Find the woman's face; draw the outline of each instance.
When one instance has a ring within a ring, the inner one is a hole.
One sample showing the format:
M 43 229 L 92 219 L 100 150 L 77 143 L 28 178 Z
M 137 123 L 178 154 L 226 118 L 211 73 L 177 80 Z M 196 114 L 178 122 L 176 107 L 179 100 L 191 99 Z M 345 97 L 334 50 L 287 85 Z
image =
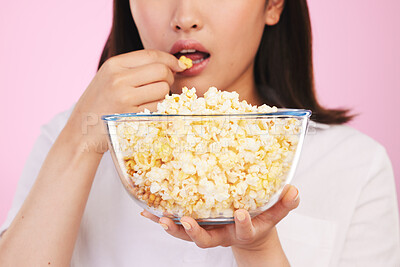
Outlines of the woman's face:
M 195 65 L 192 73 L 188 71 L 175 75 L 175 82 L 171 90 L 178 94 L 183 86 L 196 87 L 198 95 L 202 95 L 211 86 L 215 86 L 220 89 L 230 91 L 234 90 L 241 92 L 238 87 L 253 80 L 253 64 L 267 19 L 268 14 L 265 0 L 154 0 L 130 0 L 131 11 L 139 32 L 143 45 L 145 49 L 156 49 L 170 53 L 175 43 L 181 40 L 193 40 L 199 42 L 205 49 L 207 53 L 196 53 L 192 55 L 188 54 L 185 56 L 205 61 Z

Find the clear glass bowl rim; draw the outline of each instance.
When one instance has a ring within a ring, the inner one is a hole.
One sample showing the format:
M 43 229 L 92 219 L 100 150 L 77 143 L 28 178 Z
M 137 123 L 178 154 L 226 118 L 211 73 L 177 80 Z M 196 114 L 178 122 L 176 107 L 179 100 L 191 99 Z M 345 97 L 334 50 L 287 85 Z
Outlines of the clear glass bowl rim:
M 182 117 L 234 117 L 238 116 L 243 117 L 256 117 L 260 116 L 283 117 L 294 117 L 305 118 L 310 117 L 312 113 L 310 110 L 302 109 L 278 109 L 278 112 L 260 113 L 243 113 L 221 114 L 145 114 L 131 113 L 127 113 L 108 115 L 104 115 L 100 118 L 104 121 L 124 121 L 124 119 L 129 120 L 129 118 L 133 119 L 134 118 L 141 118 L 145 117 L 149 118 Z

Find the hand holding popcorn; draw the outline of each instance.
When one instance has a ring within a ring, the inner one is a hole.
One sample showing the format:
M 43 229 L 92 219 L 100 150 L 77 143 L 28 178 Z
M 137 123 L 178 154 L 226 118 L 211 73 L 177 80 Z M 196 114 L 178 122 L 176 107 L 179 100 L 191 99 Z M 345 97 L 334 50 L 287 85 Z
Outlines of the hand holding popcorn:
M 100 119 L 102 115 L 116 113 L 139 112 L 145 109 L 156 110 L 157 104 L 170 92 L 170 87 L 174 81 L 174 73 L 184 71 L 187 67 L 171 54 L 155 50 L 140 50 L 112 57 L 103 64 L 90 84 L 75 106 L 68 123 L 76 133 L 78 135 L 82 135 L 90 146 L 89 150 L 96 150 L 97 152 L 104 153 L 107 148 L 107 136 L 104 132 L 103 125 Z M 97 148 L 103 148 L 98 152 Z
M 284 192 L 281 200 L 268 210 L 253 218 L 252 219 L 246 210 L 240 209 L 235 212 L 235 224 L 204 226 L 200 226 L 193 218 L 185 216 L 180 219 L 182 226 L 175 224 L 170 218 L 164 217 L 160 218 L 144 210 L 141 215 L 161 225 L 167 233 L 175 237 L 188 241 L 195 242 L 198 247 L 203 248 L 210 248 L 220 246 L 227 247 L 231 245 L 233 249 L 252 250 L 263 250 L 268 244 L 271 235 L 276 234 L 274 228 L 277 223 L 281 220 L 292 210 L 296 208 L 299 204 L 298 190 L 293 186 L 287 186 Z

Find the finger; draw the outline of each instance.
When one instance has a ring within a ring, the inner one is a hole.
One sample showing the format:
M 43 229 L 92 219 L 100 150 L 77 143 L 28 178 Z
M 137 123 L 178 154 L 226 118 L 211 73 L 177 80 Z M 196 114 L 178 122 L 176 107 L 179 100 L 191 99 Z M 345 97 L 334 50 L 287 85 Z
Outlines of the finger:
M 147 109 L 152 112 L 153 112 L 157 110 L 157 106 L 158 104 L 161 100 L 157 101 L 156 101 L 143 104 L 138 106 L 138 112 L 145 110 L 143 109 Z
M 153 63 L 151 64 L 139 66 L 133 69 L 125 70 L 119 74 L 124 77 L 120 79 L 126 79 L 126 84 L 133 87 L 137 87 L 157 82 L 165 81 L 171 86 L 174 82 L 174 75 L 171 69 L 166 65 L 162 63 Z
M 151 213 L 146 210 L 143 210 L 140 214 L 144 217 L 153 221 L 154 222 L 158 223 L 159 219 L 160 218 Z
M 126 97 L 126 102 L 136 106 L 141 105 L 145 103 L 149 103 L 163 100 L 167 94 L 169 94 L 170 87 L 168 83 L 164 81 L 158 82 L 149 84 L 144 86 L 141 86 L 137 88 L 124 88 L 122 92 L 121 91 L 122 97 Z
M 160 217 L 159 223 L 164 229 L 167 233 L 175 237 L 184 240 L 193 242 L 192 241 L 192 240 L 185 231 L 183 227 L 174 223 L 171 219 L 166 217 L 162 217 L 161 219 Z
M 192 241 L 188 235 L 187 235 L 182 226 L 179 226 L 174 223 L 171 219 L 164 217 L 160 218 L 145 210 L 143 210 L 140 214 L 144 217 L 149 219 L 155 222 L 160 224 L 164 229 L 166 231 L 170 234 L 178 238 L 188 241 Z
M 299 193 L 298 189 L 294 186 L 292 185 L 289 190 L 283 197 L 281 200 L 282 205 L 289 209 L 289 211 L 294 209 L 297 208 L 300 202 Z
M 161 51 L 157 50 L 138 50 L 140 51 L 135 51 L 119 55 L 112 58 L 111 61 L 115 62 L 120 66 L 124 68 L 133 68 L 144 65 L 151 64 L 156 62 L 165 64 L 175 72 L 180 72 L 186 69 L 186 66 L 181 62 L 173 55 L 166 52 Z
M 253 240 L 255 236 L 255 232 L 256 232 L 251 219 L 250 215 L 247 210 L 242 209 L 238 209 L 240 210 L 235 211 L 235 228 L 236 238 L 240 241 L 249 241 Z
M 194 219 L 190 217 L 185 216 L 181 218 L 181 222 L 188 236 L 195 242 L 198 247 L 203 248 L 208 248 L 215 247 L 220 245 L 225 247 L 231 241 L 225 230 L 227 228 L 218 228 L 207 231 L 200 226 Z
M 292 210 L 298 207 L 300 201 L 299 198 L 299 193 L 297 188 L 291 185 L 290 184 L 290 188 L 287 190 L 285 195 L 276 204 L 266 211 L 259 215 L 253 219 L 253 223 L 257 229 L 258 224 L 263 224 L 264 228 L 266 224 L 270 227 L 274 226 L 288 214 Z
M 201 227 L 207 231 L 214 229 L 219 229 L 227 226 L 225 225 L 202 225 Z

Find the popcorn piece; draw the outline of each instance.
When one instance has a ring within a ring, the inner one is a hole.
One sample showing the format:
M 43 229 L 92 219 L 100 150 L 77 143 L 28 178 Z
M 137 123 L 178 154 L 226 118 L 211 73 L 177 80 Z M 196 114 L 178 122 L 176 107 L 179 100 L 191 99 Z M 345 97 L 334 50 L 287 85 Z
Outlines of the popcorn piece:
M 205 117 L 179 117 L 170 117 L 166 120 L 123 122 L 117 123 L 117 133 L 121 150 L 117 157 L 124 161 L 127 174 L 133 186 L 129 187 L 132 194 L 152 207 L 164 213 L 180 216 L 186 215 L 198 218 L 225 216 L 232 217 L 235 210 L 241 208 L 252 210 L 262 207 L 279 188 L 282 182 L 282 178 L 288 172 L 298 142 L 299 126 L 296 119 L 265 119 L 239 118 L 227 116 Z M 263 113 L 277 112 L 277 108 L 266 105 L 253 106 L 244 101 L 239 101 L 239 93 L 233 92 L 221 91 L 214 87 L 210 87 L 203 97 L 197 97 L 195 88 L 190 89 L 184 87 L 181 94 L 166 95 L 164 101 L 158 104 L 156 114 L 239 114 L 252 112 Z M 180 60 L 188 63 L 192 61 L 182 56 Z M 151 114 L 146 109 L 142 114 Z
M 179 61 L 180 61 L 185 64 L 186 68 L 188 69 L 192 67 L 193 65 L 193 63 L 191 59 L 186 57 L 182 55 L 179 59 Z

